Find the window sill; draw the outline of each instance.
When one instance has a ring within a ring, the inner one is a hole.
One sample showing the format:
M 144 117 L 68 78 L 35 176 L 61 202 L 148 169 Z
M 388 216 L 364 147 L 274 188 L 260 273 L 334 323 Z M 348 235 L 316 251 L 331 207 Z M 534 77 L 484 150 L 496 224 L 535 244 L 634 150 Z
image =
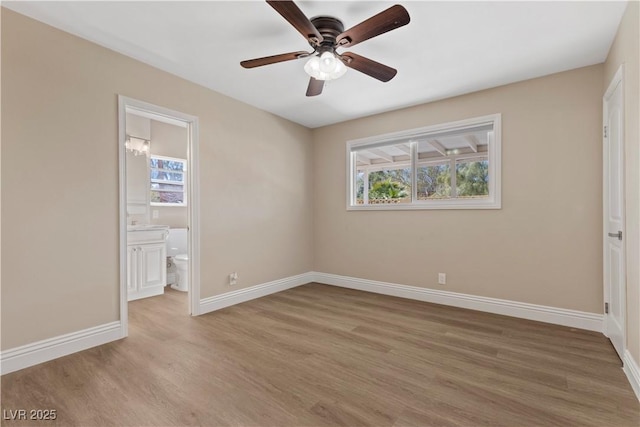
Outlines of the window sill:
M 187 204 L 185 203 L 166 203 L 150 202 L 150 206 L 159 207 L 187 207 Z
M 477 201 L 472 202 L 460 200 L 449 200 L 445 201 L 434 201 L 419 203 L 407 204 L 383 204 L 361 205 L 347 205 L 347 211 L 388 210 L 446 210 L 468 210 L 491 209 L 501 209 L 501 205 L 500 201 L 491 200 Z

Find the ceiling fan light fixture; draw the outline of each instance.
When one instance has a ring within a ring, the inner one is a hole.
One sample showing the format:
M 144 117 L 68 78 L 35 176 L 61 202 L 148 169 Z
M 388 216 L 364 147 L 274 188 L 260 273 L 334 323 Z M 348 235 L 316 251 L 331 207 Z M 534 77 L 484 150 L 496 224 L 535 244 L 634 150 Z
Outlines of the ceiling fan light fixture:
M 337 61 L 336 57 L 332 53 L 327 51 L 320 55 L 320 70 L 325 73 L 331 73 L 336 66 L 336 61 Z
M 326 51 L 319 55 L 312 56 L 307 62 L 304 67 L 305 72 L 310 76 L 317 80 L 334 80 L 345 74 L 347 69 L 343 62 L 333 53 L 329 51 Z

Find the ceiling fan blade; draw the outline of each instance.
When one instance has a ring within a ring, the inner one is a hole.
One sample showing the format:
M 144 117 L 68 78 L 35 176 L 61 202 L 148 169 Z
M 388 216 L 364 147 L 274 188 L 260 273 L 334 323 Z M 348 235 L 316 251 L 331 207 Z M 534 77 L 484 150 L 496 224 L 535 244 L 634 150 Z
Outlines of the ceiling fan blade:
M 337 46 L 346 47 L 350 47 L 369 39 L 398 28 L 407 24 L 411 21 L 408 13 L 404 7 L 400 5 L 395 5 L 382 12 L 345 31 L 336 38 Z
M 323 38 L 316 28 L 301 10 L 297 6 L 293 1 L 281 1 L 267 0 L 267 3 L 273 8 L 295 28 L 313 45 L 319 45 L 323 40 Z
M 294 52 L 282 54 L 248 60 L 243 61 L 240 63 L 242 67 L 247 68 L 253 68 L 270 64 L 292 60 L 298 59 L 306 57 L 310 55 L 310 53 L 303 51 L 297 51 L 299 52 Z
M 306 94 L 307 97 L 316 96 L 321 94 L 323 89 L 324 84 L 324 80 L 318 80 L 312 77 L 311 76 L 309 83 Z
M 370 76 L 383 82 L 386 82 L 390 80 L 397 74 L 397 70 L 362 56 L 349 52 L 341 54 L 341 58 L 347 67 L 354 69 Z

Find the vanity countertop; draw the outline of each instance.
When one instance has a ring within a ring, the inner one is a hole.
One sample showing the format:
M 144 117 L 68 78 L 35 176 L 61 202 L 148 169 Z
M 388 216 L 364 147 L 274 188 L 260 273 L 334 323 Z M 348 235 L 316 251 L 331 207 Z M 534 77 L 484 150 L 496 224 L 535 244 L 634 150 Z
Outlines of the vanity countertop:
M 151 231 L 164 230 L 168 230 L 170 227 L 166 225 L 144 224 L 138 224 L 134 225 L 129 225 L 127 226 L 127 230 L 128 232 L 137 231 Z

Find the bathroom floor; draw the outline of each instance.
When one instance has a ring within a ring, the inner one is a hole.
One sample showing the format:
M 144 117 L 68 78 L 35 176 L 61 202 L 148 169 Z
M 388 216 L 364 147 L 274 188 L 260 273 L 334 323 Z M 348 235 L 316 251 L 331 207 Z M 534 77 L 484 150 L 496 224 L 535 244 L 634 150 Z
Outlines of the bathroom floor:
M 145 298 L 129 302 L 128 306 L 129 310 L 129 336 L 141 333 L 153 332 L 153 324 L 158 325 L 159 328 L 166 328 L 168 324 L 173 324 L 174 321 L 179 321 L 181 318 L 188 319 L 190 316 L 188 309 L 188 293 L 175 290 L 166 285 L 163 295 Z M 162 319 L 155 318 L 162 315 Z

